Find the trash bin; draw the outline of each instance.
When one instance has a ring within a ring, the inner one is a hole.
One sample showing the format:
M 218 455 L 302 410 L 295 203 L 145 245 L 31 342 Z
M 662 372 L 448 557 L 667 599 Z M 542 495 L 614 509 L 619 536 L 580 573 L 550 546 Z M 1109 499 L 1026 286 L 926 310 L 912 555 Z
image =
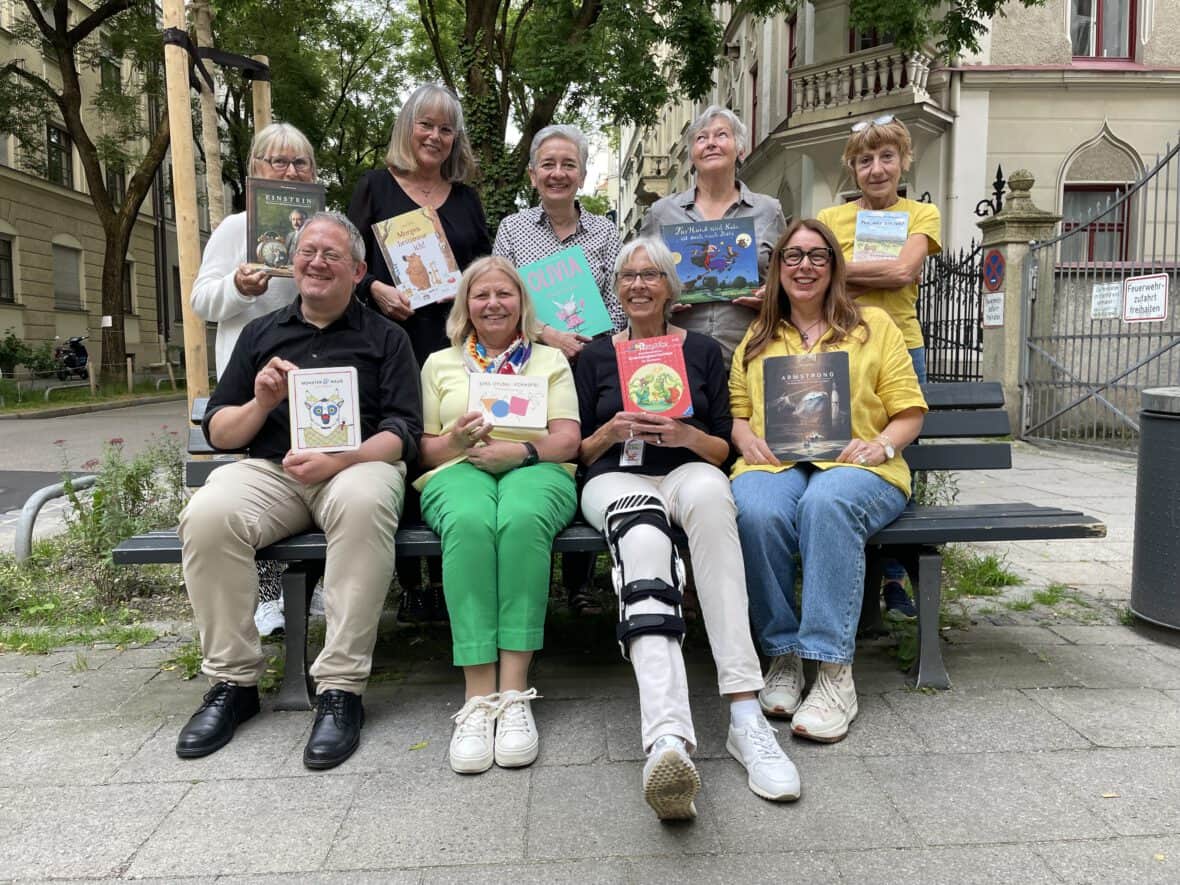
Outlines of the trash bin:
M 1144 390 L 1142 396 L 1132 573 L 1131 610 L 1137 617 L 1164 626 L 1180 630 L 1180 386 Z

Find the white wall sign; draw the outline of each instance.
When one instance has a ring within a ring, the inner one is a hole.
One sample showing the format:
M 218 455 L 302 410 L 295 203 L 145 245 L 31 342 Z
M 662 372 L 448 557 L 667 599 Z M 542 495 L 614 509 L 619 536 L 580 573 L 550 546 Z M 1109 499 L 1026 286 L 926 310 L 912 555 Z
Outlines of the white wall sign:
M 983 292 L 983 328 L 1001 328 L 1004 324 L 1004 292 Z
M 1122 313 L 1123 289 L 1122 281 L 1116 282 L 1094 283 L 1092 289 L 1091 319 L 1095 320 L 1104 319 L 1120 319 Z
M 109 328 L 113 327 L 113 317 L 109 315 L 105 315 L 101 317 L 100 324 L 101 328 Z
M 1168 287 L 1169 279 L 1167 274 L 1155 274 L 1145 276 L 1129 278 L 1124 281 L 1123 310 L 1123 321 L 1128 322 L 1144 322 L 1166 320 L 1168 312 Z

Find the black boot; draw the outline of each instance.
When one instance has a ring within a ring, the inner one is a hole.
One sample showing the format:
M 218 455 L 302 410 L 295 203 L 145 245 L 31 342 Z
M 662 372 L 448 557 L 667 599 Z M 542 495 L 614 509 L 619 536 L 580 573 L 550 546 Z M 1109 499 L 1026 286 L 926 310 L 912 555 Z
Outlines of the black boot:
M 205 694 L 201 705 L 188 721 L 179 734 L 176 745 L 176 754 L 182 758 L 197 758 L 209 755 L 227 744 L 233 738 L 235 727 L 259 712 L 260 706 L 257 686 L 241 686 L 228 682 L 219 682 Z
M 322 692 L 317 699 L 317 710 L 314 725 L 303 755 L 304 766 L 310 769 L 327 769 L 337 766 L 349 758 L 359 746 L 360 730 L 363 726 L 364 716 L 361 696 L 347 691 L 333 689 Z

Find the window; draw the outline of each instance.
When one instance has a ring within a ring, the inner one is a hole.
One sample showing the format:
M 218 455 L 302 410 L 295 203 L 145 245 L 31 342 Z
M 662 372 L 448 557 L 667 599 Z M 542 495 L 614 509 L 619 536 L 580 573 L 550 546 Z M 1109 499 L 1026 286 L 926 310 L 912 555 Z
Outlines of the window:
M 126 194 L 126 177 L 124 172 L 120 170 L 116 170 L 108 166 L 105 173 L 105 181 L 108 194 L 112 202 L 117 206 L 122 203 Z
M 750 69 L 751 107 L 749 127 L 749 141 L 747 150 L 751 152 L 758 143 L 759 93 L 759 73 L 757 65 Z
M 1062 233 L 1084 228 L 1084 232 L 1063 240 L 1060 258 L 1061 262 L 1105 262 L 1125 260 L 1127 251 L 1127 224 L 1129 201 L 1103 214 L 1108 198 L 1113 205 L 1126 191 L 1126 186 L 1105 184 L 1091 185 L 1066 185 L 1064 189 L 1062 211 Z M 1092 211 L 1094 220 L 1088 220 Z
M 69 134 L 63 129 L 50 123 L 47 127 L 47 167 L 49 180 L 68 188 L 73 188 L 72 143 Z
M 1135 0 L 1070 0 L 1070 36 L 1073 57 L 1120 59 L 1130 59 L 1133 53 L 1133 24 L 1135 16 Z
M 174 323 L 183 323 L 181 299 L 181 281 L 179 269 L 177 265 L 172 265 L 172 283 L 171 302 L 173 313 L 171 320 Z
M 57 309 L 82 310 L 81 285 L 81 252 L 68 246 L 53 244 L 52 249 L 55 306 Z
M 102 89 L 118 94 L 122 94 L 121 64 L 118 58 L 104 54 L 99 63 Z
M 125 261 L 124 265 L 122 285 L 122 308 L 125 315 L 135 314 L 135 307 L 133 291 L 133 279 L 135 271 L 135 265 L 130 261 Z
M 0 303 L 15 303 L 15 291 L 13 257 L 13 240 L 8 236 L 0 235 Z
M 867 31 L 849 30 L 849 52 L 857 52 L 882 46 L 893 43 L 892 35 L 876 28 Z

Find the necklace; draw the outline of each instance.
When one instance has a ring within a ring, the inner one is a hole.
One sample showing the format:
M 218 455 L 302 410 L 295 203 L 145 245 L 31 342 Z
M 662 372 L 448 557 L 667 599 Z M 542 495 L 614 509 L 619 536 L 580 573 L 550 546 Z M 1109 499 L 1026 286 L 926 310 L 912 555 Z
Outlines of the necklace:
M 811 340 L 809 333 L 823 322 L 823 317 L 821 317 L 805 329 L 800 329 L 797 325 L 795 326 L 799 333 L 803 343 L 806 347 L 811 344 Z
M 440 181 L 434 181 L 427 187 L 420 182 L 407 176 L 404 180 L 403 188 L 408 190 L 412 188 L 421 196 L 419 202 L 424 203 L 429 203 L 431 196 L 436 189 Z

